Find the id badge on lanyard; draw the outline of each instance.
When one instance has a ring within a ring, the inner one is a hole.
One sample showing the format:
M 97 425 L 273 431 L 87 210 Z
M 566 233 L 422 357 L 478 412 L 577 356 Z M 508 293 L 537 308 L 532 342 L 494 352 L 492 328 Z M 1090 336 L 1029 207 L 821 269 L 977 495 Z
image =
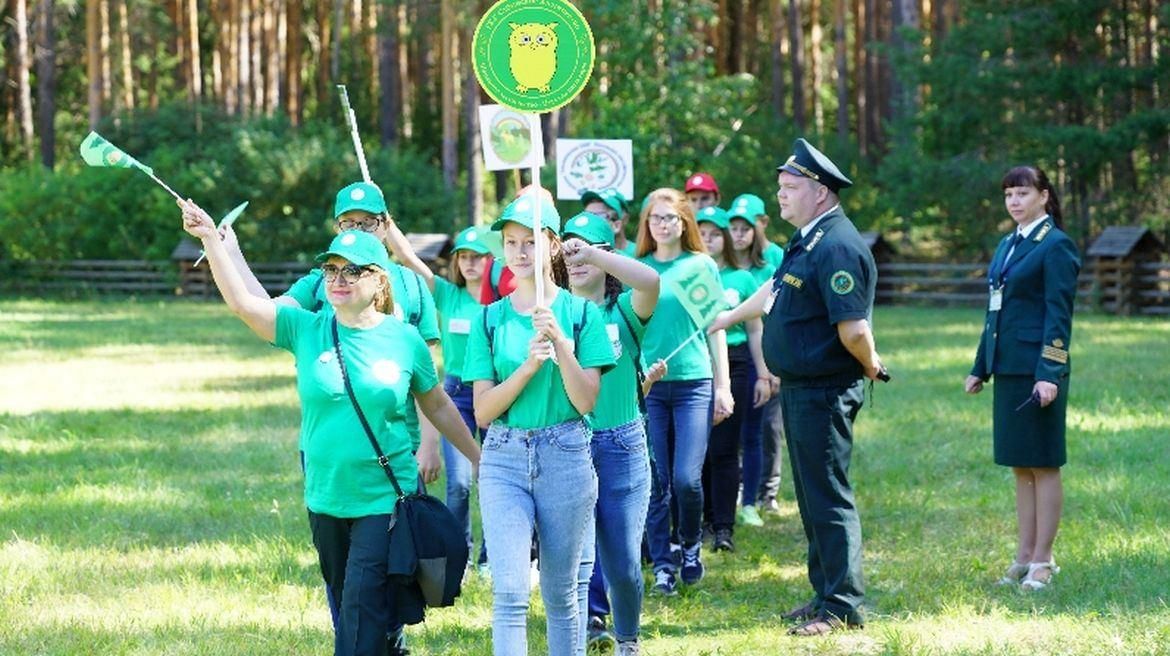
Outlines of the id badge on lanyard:
M 990 289 L 988 310 L 992 312 L 997 312 L 1002 308 L 1003 294 L 1003 286 Z

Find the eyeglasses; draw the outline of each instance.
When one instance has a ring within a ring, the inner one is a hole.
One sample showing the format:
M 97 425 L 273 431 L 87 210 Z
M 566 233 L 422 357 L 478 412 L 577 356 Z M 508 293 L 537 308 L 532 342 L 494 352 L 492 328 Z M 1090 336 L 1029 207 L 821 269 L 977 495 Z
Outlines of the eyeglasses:
M 678 223 L 681 217 L 677 214 L 667 214 L 663 215 L 651 214 L 647 216 L 649 225 L 665 225 L 670 226 Z
M 344 279 L 347 284 L 354 284 L 360 279 L 370 273 L 371 269 L 369 266 L 360 266 L 352 264 L 348 264 L 342 267 L 332 264 L 325 264 L 321 268 L 324 278 L 327 282 L 332 282 L 337 279 L 339 275 Z
M 379 216 L 371 216 L 358 219 L 350 218 L 339 219 L 337 226 L 343 231 L 348 230 L 361 230 L 367 232 L 372 232 L 378 229 L 383 219 Z

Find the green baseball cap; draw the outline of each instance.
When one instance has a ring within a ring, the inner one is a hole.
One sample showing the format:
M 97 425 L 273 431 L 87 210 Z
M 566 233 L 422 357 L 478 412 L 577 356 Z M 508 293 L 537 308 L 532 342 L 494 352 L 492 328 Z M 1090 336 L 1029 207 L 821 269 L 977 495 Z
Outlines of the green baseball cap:
M 626 211 L 628 207 L 628 202 L 620 192 L 613 188 L 606 188 L 596 191 L 592 190 L 588 190 L 583 193 L 581 197 L 582 206 L 586 206 L 592 202 L 597 201 L 602 202 L 615 211 L 620 215 Z
M 481 254 L 491 254 L 491 248 L 487 242 L 485 234 L 486 230 L 478 226 L 473 226 L 465 229 L 456 235 L 452 252 L 457 252 L 461 250 L 469 251 Z
M 345 187 L 339 191 L 336 197 L 334 209 L 334 219 L 349 211 L 359 210 L 368 212 L 372 214 L 380 214 L 387 211 L 387 206 L 382 192 L 375 184 L 363 182 L 355 182 Z
M 764 201 L 759 197 L 753 194 L 742 194 L 734 199 L 731 204 L 728 213 L 728 219 L 741 218 L 745 220 L 750 224 L 754 226 L 756 223 L 757 216 L 766 214 Z
M 711 223 L 722 229 L 728 229 L 730 225 L 728 215 L 726 211 L 716 206 L 712 206 L 699 210 L 696 214 L 696 219 L 698 223 L 706 222 Z
M 535 205 L 531 195 L 525 194 L 511 202 L 504 210 L 499 218 L 490 226 L 493 231 L 501 231 L 506 223 L 513 222 L 533 230 Z M 549 229 L 559 234 L 561 226 L 560 216 L 555 206 L 550 199 L 542 195 L 540 201 L 541 220 L 542 228 Z
M 598 245 L 614 246 L 614 233 L 608 222 L 604 218 L 589 212 L 581 212 L 568 220 L 562 232 L 562 237 L 567 238 L 573 236 L 578 237 L 591 244 Z
M 386 248 L 378 238 L 371 234 L 361 230 L 349 230 L 339 233 L 332 241 L 328 250 L 316 256 L 316 262 L 323 262 L 332 256 L 339 256 L 356 265 L 361 266 L 375 265 L 388 272 L 391 266 Z

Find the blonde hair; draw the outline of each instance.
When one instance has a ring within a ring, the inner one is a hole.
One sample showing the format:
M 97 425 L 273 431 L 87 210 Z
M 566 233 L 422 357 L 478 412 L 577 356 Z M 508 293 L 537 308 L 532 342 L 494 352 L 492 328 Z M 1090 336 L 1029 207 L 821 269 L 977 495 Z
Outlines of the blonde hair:
M 655 204 L 660 202 L 668 204 L 673 212 L 679 216 L 682 223 L 681 243 L 683 250 L 693 253 L 706 253 L 699 232 L 694 211 L 684 193 L 672 188 L 659 188 L 649 194 L 640 215 L 636 243 L 636 257 L 643 257 L 657 249 L 657 243 L 650 233 L 648 221 L 649 214 Z
M 394 304 L 393 291 L 386 272 L 379 268 L 375 268 L 374 270 L 377 277 L 379 286 L 373 297 L 373 304 L 375 309 L 380 312 L 387 315 L 393 315 L 394 309 Z

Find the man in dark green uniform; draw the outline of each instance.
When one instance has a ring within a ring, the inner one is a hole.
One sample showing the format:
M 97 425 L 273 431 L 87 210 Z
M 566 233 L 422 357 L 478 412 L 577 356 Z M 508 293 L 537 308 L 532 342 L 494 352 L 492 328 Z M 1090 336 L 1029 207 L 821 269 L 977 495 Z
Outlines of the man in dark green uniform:
M 839 205 L 837 192 L 853 184 L 829 158 L 801 138 L 796 141 L 793 154 L 778 170 L 780 216 L 798 229 L 790 240 L 784 259 L 771 281 L 738 308 L 720 315 L 711 330 L 761 314 L 771 305 L 764 324 L 763 349 L 768 368 L 781 379 L 781 403 L 797 501 L 808 543 L 808 572 L 815 598 L 784 616 L 801 622 L 788 631 L 794 635 L 818 635 L 863 625 L 861 606 L 864 594 L 861 566 L 861 528 L 849 478 L 853 422 L 863 402 L 863 378 L 877 379 L 884 374 L 870 327 L 877 273 L 872 254 Z

